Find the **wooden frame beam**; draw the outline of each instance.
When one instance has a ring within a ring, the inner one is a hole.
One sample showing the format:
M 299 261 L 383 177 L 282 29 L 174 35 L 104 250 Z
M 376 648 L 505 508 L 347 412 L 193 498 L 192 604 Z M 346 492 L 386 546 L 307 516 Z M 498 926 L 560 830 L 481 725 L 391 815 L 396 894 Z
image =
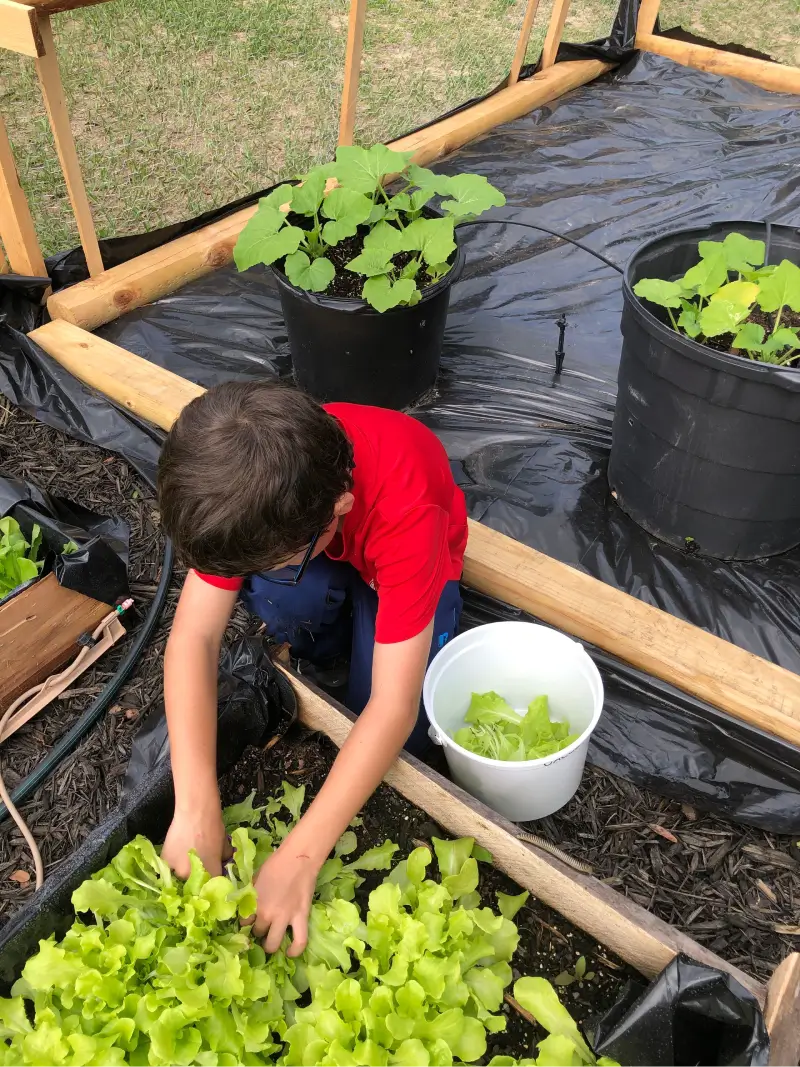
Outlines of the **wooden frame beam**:
M 12 150 L 3 119 L 0 114 L 0 236 L 11 270 L 22 275 L 43 278 L 48 277 L 26 197 L 19 181 Z
M 800 677 L 728 642 L 472 520 L 464 565 L 464 583 L 483 593 L 532 613 L 543 621 L 592 644 L 755 727 L 800 746 Z M 65 321 L 54 320 L 28 334 L 44 350 L 86 384 L 166 430 L 171 426 L 184 405 L 204 391 L 199 387 Z
M 516 84 L 519 79 L 519 75 L 526 56 L 531 34 L 540 0 L 528 0 L 510 70 L 508 81 L 509 86 Z
M 338 146 L 348 146 L 353 144 L 355 121 L 363 46 L 364 29 L 367 6 L 367 0 L 350 0 L 348 27 L 338 139 Z
M 45 48 L 44 54 L 36 59 L 36 69 L 56 148 L 76 222 L 90 275 L 94 277 L 102 273 L 104 269 L 91 211 L 82 176 L 64 95 L 49 15 L 45 14 L 38 17 L 38 26 Z
M 555 0 L 543 46 L 541 61 L 541 69 L 546 70 L 554 65 L 561 40 L 570 5 L 570 0 Z
M 641 0 L 640 6 L 637 18 L 636 31 L 637 34 L 651 34 L 654 32 L 659 12 L 661 0 Z
M 788 956 L 775 970 L 767 986 L 765 1020 L 770 1038 L 770 1058 L 769 1062 L 772 1067 L 783 1067 L 800 1063 L 800 953 L 796 952 Z
M 679 64 L 715 74 L 738 78 L 774 92 L 800 94 L 800 68 L 727 52 L 722 50 L 644 32 L 637 32 L 634 45 L 637 49 L 657 54 L 671 59 Z
M 31 57 L 43 56 L 45 48 L 39 30 L 36 12 L 32 6 L 10 0 L 0 0 L 0 47 Z
M 491 853 L 494 865 L 559 913 L 617 954 L 650 979 L 655 977 L 679 952 L 731 974 L 763 1004 L 767 992 L 762 984 L 593 877 L 577 873 L 547 853 L 518 840 L 515 826 L 413 757 L 403 752 L 387 773 L 384 780 L 454 836 L 471 836 Z M 300 721 L 308 727 L 325 733 L 339 748 L 345 742 L 355 718 L 346 710 L 295 673 L 281 668 L 295 690 Z
M 257 209 L 254 205 L 104 272 L 102 276 L 80 282 L 53 295 L 47 303 L 50 316 L 92 330 L 115 319 L 125 312 L 162 297 L 230 262 L 237 237 Z M 500 124 L 515 119 L 612 69 L 612 65 L 596 60 L 582 60 L 562 63 L 501 91 L 456 115 L 392 143 L 388 147 L 401 151 L 414 151 L 414 161 L 422 165 L 429 164 Z

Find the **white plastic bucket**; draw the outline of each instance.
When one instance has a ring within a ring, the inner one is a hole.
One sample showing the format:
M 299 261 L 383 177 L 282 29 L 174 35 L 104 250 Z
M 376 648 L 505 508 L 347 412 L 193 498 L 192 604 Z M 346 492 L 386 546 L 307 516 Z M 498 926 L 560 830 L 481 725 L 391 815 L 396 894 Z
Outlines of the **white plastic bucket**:
M 603 703 L 603 686 L 599 671 L 580 643 L 547 627 L 525 622 L 507 621 L 479 626 L 456 637 L 438 653 L 428 668 L 423 687 L 424 706 L 430 722 L 430 737 L 443 747 L 455 783 L 513 822 L 541 819 L 563 807 L 577 791 L 583 772 L 590 737 L 600 717 Z M 561 752 L 535 760 L 512 762 L 494 760 L 471 753 L 457 745 L 450 736 L 462 725 L 472 694 L 495 691 L 521 714 L 536 696 L 548 696 L 551 719 L 569 721 L 571 732 L 580 732 L 580 737 Z

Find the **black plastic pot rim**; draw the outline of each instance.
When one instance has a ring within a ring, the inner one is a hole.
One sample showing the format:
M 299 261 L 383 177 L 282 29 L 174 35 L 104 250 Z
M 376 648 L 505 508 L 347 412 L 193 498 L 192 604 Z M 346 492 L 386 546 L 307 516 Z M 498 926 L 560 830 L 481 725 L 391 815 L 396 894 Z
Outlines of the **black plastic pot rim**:
M 727 372 L 742 377 L 758 380 L 769 379 L 769 384 L 789 386 L 793 390 L 800 390 L 800 367 L 784 367 L 718 351 L 703 345 L 683 334 L 676 334 L 685 348 L 685 354 L 693 354 L 698 361 L 713 370 Z M 665 232 L 639 246 L 628 260 L 623 277 L 623 290 L 625 298 L 629 301 L 631 309 L 645 327 L 651 330 L 665 328 L 673 332 L 671 326 L 661 321 L 634 293 L 631 278 L 633 266 L 647 250 L 668 238 L 684 238 L 700 241 L 712 229 L 730 226 L 732 233 L 740 226 L 767 225 L 759 222 L 738 220 L 732 221 L 722 220 L 703 227 L 697 227 Z M 772 229 L 796 232 L 800 241 L 800 228 L 776 225 Z
M 361 298 L 335 296 L 331 296 L 302 289 L 293 285 L 281 269 L 274 265 L 271 268 L 280 288 L 291 293 L 299 299 L 334 310 L 349 314 L 373 315 L 384 318 L 399 314 L 409 310 L 407 306 L 401 306 L 389 309 L 384 312 L 379 312 Z M 432 299 L 459 279 L 466 261 L 466 255 L 456 236 L 457 247 L 454 260 L 448 273 L 434 284 L 423 290 L 421 298 L 416 307 Z

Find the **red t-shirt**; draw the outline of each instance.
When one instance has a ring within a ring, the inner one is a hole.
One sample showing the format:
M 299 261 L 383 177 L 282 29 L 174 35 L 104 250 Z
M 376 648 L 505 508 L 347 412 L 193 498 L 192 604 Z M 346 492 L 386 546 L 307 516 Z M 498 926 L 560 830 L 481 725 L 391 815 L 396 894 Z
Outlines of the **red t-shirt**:
M 460 579 L 467 539 L 467 516 L 464 495 L 454 482 L 444 447 L 433 432 L 411 417 L 398 412 L 360 405 L 332 403 L 323 408 L 338 420 L 353 446 L 355 465 L 353 473 L 354 508 L 344 518 L 342 528 L 325 551 L 329 557 L 350 563 L 379 595 L 375 641 L 394 644 L 420 634 L 433 617 L 445 583 Z M 245 579 L 198 575 L 219 588 L 240 589 Z

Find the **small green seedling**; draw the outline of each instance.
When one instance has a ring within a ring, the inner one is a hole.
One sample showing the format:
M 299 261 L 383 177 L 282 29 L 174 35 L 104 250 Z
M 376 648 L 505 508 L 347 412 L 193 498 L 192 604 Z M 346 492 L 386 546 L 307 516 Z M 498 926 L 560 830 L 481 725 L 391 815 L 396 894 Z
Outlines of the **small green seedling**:
M 576 962 L 574 969 L 562 971 L 554 980 L 553 985 L 560 987 L 567 987 L 577 982 L 588 981 L 592 981 L 596 976 L 595 971 L 587 971 L 587 962 L 584 956 L 580 956 Z
M 701 259 L 678 280 L 642 279 L 633 288 L 637 296 L 665 309 L 673 328 L 678 332 L 701 343 L 710 339 L 731 336 L 730 353 L 787 367 L 800 358 L 800 328 L 782 325 L 782 318 L 788 310 L 800 314 L 800 267 L 786 259 L 777 265 L 764 265 L 765 243 L 731 232 L 722 242 L 701 241 L 697 247 Z M 757 309 L 775 317 L 769 333 L 759 322 L 749 321 Z
M 379 312 L 401 305 L 414 306 L 423 296 L 417 282 L 424 271 L 432 285 L 448 273 L 455 248 L 454 227 L 506 202 L 505 197 L 482 176 L 473 174 L 441 175 L 410 162 L 413 153 L 396 152 L 381 144 L 368 149 L 352 145 L 338 148 L 334 162 L 315 167 L 300 178 L 298 184 L 282 185 L 260 200 L 258 210 L 242 232 L 234 249 L 234 260 L 240 272 L 257 264 L 278 265 L 293 285 L 311 292 L 326 292 L 338 273 L 329 251 L 346 239 L 363 234 L 363 250 L 347 262 L 344 268 L 364 278 L 360 296 Z M 424 209 L 437 196 L 443 217 L 430 217 Z M 391 196 L 386 190 L 385 182 L 398 177 L 401 185 Z

